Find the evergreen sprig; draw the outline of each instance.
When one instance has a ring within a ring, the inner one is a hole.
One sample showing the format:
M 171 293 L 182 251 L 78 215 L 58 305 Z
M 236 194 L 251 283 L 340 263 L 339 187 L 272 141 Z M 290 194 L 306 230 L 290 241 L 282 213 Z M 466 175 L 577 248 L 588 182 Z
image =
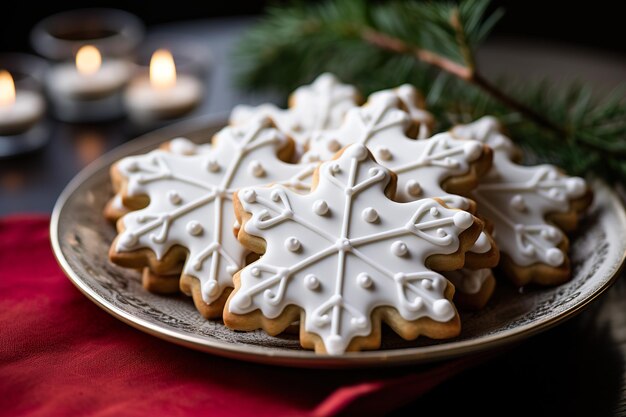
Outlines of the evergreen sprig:
M 426 94 L 428 106 L 439 122 L 438 129 L 444 129 L 454 123 L 470 121 L 487 114 L 498 116 L 512 137 L 540 161 L 548 161 L 559 165 L 574 175 L 597 175 L 611 182 L 626 182 L 626 102 L 623 88 L 602 100 L 596 97 L 589 86 L 579 83 L 559 88 L 549 81 L 519 83 L 504 78 L 495 83 L 487 79 L 476 65 L 475 52 L 502 15 L 502 11 L 489 12 L 489 0 L 463 0 L 457 3 L 447 2 L 398 1 L 370 4 L 364 0 L 332 0 L 322 4 L 306 5 L 300 2 L 289 7 L 271 7 L 261 21 L 244 35 L 234 55 L 238 79 L 241 85 L 250 88 L 270 88 L 286 93 L 307 82 L 323 71 L 333 72 L 343 80 L 355 84 L 365 94 L 409 82 Z

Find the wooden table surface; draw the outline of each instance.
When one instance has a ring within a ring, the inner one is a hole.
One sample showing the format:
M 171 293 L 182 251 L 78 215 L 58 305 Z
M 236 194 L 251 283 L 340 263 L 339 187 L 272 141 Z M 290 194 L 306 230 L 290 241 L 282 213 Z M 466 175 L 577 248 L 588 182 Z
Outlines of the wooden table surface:
M 519 416 L 626 416 L 626 283 L 623 275 L 610 290 L 577 317 L 556 328 L 534 337 L 501 353 L 495 358 L 445 383 L 426 396 L 396 412 L 394 416 L 431 415 L 439 411 L 445 415 Z M 109 123 L 97 125 L 73 125 L 51 121 L 49 145 L 34 154 L 0 161 L 0 215 L 30 212 L 49 213 L 62 189 L 77 172 L 100 155 L 144 132 L 146 128 L 139 128 L 124 119 Z M 479 53 L 479 62 L 492 77 L 502 73 L 513 74 L 522 79 L 548 77 L 557 80 L 581 79 L 592 83 L 601 91 L 608 91 L 626 79 L 626 57 L 584 49 L 571 45 L 547 44 L 539 40 L 497 39 L 487 44 Z M 228 54 L 238 37 L 251 23 L 250 19 L 236 18 L 181 23 L 151 29 L 147 35 L 158 43 L 158 39 L 199 44 L 210 49 L 211 58 L 206 80 L 206 97 L 201 107 L 189 116 L 213 113 L 225 113 L 238 103 L 257 104 L 266 101 L 274 101 L 276 97 L 237 90 L 232 86 Z

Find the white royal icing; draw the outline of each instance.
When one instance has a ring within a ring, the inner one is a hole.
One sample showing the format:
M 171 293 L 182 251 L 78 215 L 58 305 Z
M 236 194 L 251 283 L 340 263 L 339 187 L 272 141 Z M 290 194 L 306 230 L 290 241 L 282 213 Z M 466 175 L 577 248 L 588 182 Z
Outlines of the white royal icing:
M 414 116 L 410 116 L 398 107 L 410 108 L 416 100 L 413 96 L 418 93 L 409 86 L 402 86 L 398 89 L 381 91 L 371 95 L 367 105 L 349 111 L 343 124 L 338 130 L 317 135 L 310 144 L 310 150 L 303 156 L 302 161 L 331 159 L 334 154 L 328 144 L 340 140 L 339 148 L 351 143 L 361 143 L 366 145 L 381 164 L 395 172 L 398 178 L 396 198 L 400 202 L 413 201 L 422 198 L 442 198 L 450 208 L 469 209 L 469 201 L 464 197 L 448 193 L 442 189 L 441 185 L 446 178 L 468 173 L 470 164 L 482 155 L 483 147 L 480 142 L 459 140 L 446 133 L 439 134 L 429 139 L 414 140 L 406 136 L 405 132 Z M 487 253 L 491 248 L 488 237 L 483 231 L 471 251 L 477 253 Z
M 472 270 L 464 268 L 462 269 L 443 273 L 453 284 L 456 290 L 462 293 L 469 294 L 476 294 L 480 292 L 484 284 L 491 275 L 492 274 L 491 269 L 486 268 L 484 269 Z
M 285 146 L 287 139 L 282 133 L 267 127 L 269 121 L 260 119 L 243 128 L 225 128 L 216 135 L 214 147 L 209 148 L 179 141 L 168 152 L 157 150 L 144 155 L 125 158 L 118 163 L 118 168 L 127 181 L 128 196 L 147 195 L 151 201 L 146 208 L 129 213 L 122 218 L 125 231 L 120 234 L 116 248 L 119 253 L 149 247 L 160 260 L 171 247 L 179 245 L 187 249 L 189 254 L 182 273 L 200 279 L 203 301 L 210 303 L 217 299 L 226 287 L 232 287 L 232 275 L 244 265 L 247 252 L 238 242 L 232 231 L 232 226 L 236 221 L 232 204 L 233 192 L 243 186 L 260 185 L 279 182 L 300 190 L 308 190 L 310 178 L 314 169 L 314 165 L 292 165 L 279 160 L 276 155 L 278 150 Z M 258 176 L 249 172 L 248 167 L 253 161 L 265 161 L 264 175 Z M 220 170 L 213 169 L 212 161 L 219 161 Z
M 268 117 L 272 119 L 277 129 L 294 139 L 298 147 L 297 151 L 300 152 L 306 147 L 313 132 L 337 128 L 341 123 L 346 112 L 350 109 L 358 105 L 359 94 L 355 87 L 341 83 L 333 74 L 323 73 L 315 79 L 312 84 L 300 87 L 294 91 L 290 99 L 291 107 L 283 110 L 271 104 L 265 104 L 255 107 L 243 105 L 236 106 L 233 110 L 230 117 L 230 123 L 236 126 L 243 125 L 260 117 Z
M 410 123 L 410 118 L 406 112 L 398 108 L 401 103 L 396 94 L 390 90 L 372 95 L 367 105 L 349 111 L 344 122 L 338 130 L 318 133 L 311 141 L 309 151 L 303 155 L 302 161 L 330 160 L 336 152 L 334 148 L 340 148 L 353 143 L 360 143 L 367 146 L 380 164 L 395 172 L 398 177 L 396 200 L 403 202 L 425 197 L 442 197 L 450 207 L 466 209 L 470 206 L 466 198 L 445 192 L 441 186 L 442 182 L 449 177 L 463 175 L 469 171 L 470 164 L 482 155 L 483 146 L 480 142 L 460 140 L 447 133 L 442 133 L 425 140 L 415 140 L 406 136 L 406 131 Z M 336 141 L 339 146 L 333 146 Z
M 471 194 L 478 204 L 479 212 L 493 223 L 495 241 L 502 252 L 507 254 L 517 265 L 524 266 L 540 263 L 555 267 L 561 266 L 567 257 L 558 247 L 564 237 L 563 232 L 545 221 L 546 214 L 554 212 L 566 212 L 570 210 L 569 200 L 583 196 L 587 187 L 583 178 L 565 176 L 553 165 L 522 166 L 513 162 L 511 158 L 515 153 L 515 147 L 512 141 L 501 133 L 497 120 L 492 117 L 485 117 L 471 124 L 455 127 L 451 133 L 458 137 L 479 140 L 494 148 L 493 166 L 488 174 L 482 178 L 478 186 Z
M 474 218 L 467 212 L 446 208 L 433 199 L 423 199 L 409 203 L 399 203 L 384 197 L 384 191 L 391 179 L 390 172 L 372 159 L 363 145 L 355 144 L 346 149 L 338 159 L 319 166 L 319 184 L 311 194 L 298 194 L 283 186 L 245 188 L 238 193 L 244 209 L 253 216 L 244 224 L 245 232 L 266 240 L 266 251 L 261 258 L 243 269 L 240 274 L 241 286 L 230 298 L 229 311 L 236 314 L 246 314 L 258 309 L 269 319 L 278 317 L 288 305 L 299 305 L 304 311 L 304 329 L 321 337 L 328 354 L 343 354 L 353 337 L 369 335 L 372 331 L 371 314 L 375 307 L 392 305 L 406 321 L 427 317 L 439 322 L 447 322 L 456 316 L 456 310 L 444 294 L 448 282 L 443 276 L 428 269 L 423 263 L 430 255 L 455 253 L 459 246 L 459 234 L 473 224 Z M 361 214 L 371 209 L 376 211 L 379 220 L 372 222 L 363 219 Z M 324 216 L 314 209 L 322 200 L 329 209 Z M 295 252 L 284 242 L 296 238 L 300 244 Z
M 178 137 L 173 139 L 168 142 L 168 151 L 175 154 L 184 155 L 195 155 L 199 154 L 208 153 L 211 151 L 211 144 L 202 144 L 198 145 L 186 138 L 182 137 Z
M 410 119 L 419 124 L 418 139 L 424 139 L 431 136 L 431 125 L 434 119 L 432 114 L 423 108 L 422 99 L 417 89 L 413 86 L 409 84 L 405 84 L 396 88 L 388 90 L 382 90 L 374 93 L 369 96 L 368 101 L 376 101 L 383 98 L 384 95 L 392 94 L 396 96 L 399 100 L 403 110 L 409 114 Z M 377 160 L 381 159 L 381 155 L 375 154 Z

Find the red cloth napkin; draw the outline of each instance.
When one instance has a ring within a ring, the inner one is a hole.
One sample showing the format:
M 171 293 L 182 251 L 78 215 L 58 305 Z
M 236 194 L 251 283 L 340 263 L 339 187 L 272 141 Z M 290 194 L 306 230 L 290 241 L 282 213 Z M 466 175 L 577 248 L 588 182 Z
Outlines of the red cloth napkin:
M 443 381 L 476 363 L 477 358 L 466 358 L 427 367 L 406 367 L 376 370 L 368 369 L 352 371 L 310 370 L 265 366 L 225 359 L 178 346 L 140 332 L 108 315 L 79 292 L 64 275 L 54 259 L 49 241 L 47 216 L 0 218 L 0 415 L 15 416 L 145 416 L 156 415 L 179 416 L 233 416 L 278 417 L 359 415 L 380 416 L 411 402 Z

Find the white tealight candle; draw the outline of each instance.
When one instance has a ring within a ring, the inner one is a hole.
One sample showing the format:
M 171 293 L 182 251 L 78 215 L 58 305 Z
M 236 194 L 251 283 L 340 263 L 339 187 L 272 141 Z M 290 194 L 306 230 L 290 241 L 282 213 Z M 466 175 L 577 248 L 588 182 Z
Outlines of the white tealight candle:
M 173 58 L 170 52 L 166 50 L 157 50 L 152 56 L 150 64 L 150 72 L 149 77 L 143 76 L 138 77 L 130 83 L 125 95 L 125 102 L 133 118 L 139 121 L 149 121 L 179 117 L 195 108 L 201 100 L 202 94 L 202 83 L 197 79 L 189 75 L 177 74 Z
M 63 63 L 56 66 L 49 73 L 47 79 L 47 86 L 56 114 L 60 119 L 70 121 L 84 121 L 103 120 L 121 115 L 121 90 L 128 82 L 131 70 L 129 63 L 118 59 L 103 59 L 98 49 L 90 45 L 85 45 L 79 49 L 76 55 L 75 63 Z
M 33 91 L 22 90 L 16 92 L 14 81 L 10 73 L 4 70 L 0 70 L 0 136 L 11 136 L 20 134 L 28 130 L 40 120 L 44 112 L 45 105 L 41 95 Z

